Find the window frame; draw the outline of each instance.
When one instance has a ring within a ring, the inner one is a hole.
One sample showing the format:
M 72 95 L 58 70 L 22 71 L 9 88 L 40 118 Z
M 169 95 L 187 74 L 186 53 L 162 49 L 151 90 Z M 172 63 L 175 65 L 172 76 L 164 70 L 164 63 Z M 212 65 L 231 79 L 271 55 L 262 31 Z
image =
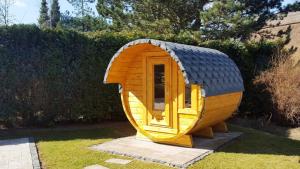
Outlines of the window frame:
M 184 92 L 183 96 L 184 95 L 183 99 L 184 97 L 183 108 L 192 108 L 192 85 L 188 84 L 190 85 L 185 85 L 184 87 L 184 91 L 183 94 Z M 187 89 L 186 91 L 187 87 L 191 88 L 190 89 L 190 94 L 189 95 L 190 99 L 189 97 L 190 101 L 190 105 L 188 107 L 187 104 L 186 100 L 187 98 Z
M 178 79 L 178 113 L 183 114 L 192 114 L 194 115 L 198 113 L 198 97 L 200 88 L 199 85 L 193 84 L 191 84 L 191 106 L 190 108 L 186 108 L 185 105 L 185 88 L 186 86 L 185 81 L 182 75 L 183 74 L 179 74 Z

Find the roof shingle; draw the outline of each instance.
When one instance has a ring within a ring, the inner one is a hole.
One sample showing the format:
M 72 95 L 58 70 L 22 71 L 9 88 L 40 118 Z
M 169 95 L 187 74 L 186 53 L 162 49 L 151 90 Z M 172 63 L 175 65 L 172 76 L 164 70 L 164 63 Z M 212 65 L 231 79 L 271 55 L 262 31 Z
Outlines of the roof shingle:
M 111 65 L 113 61 L 122 51 L 131 46 L 138 44 L 148 43 L 159 47 L 168 52 L 173 59 L 177 62 L 183 74 L 186 84 L 198 84 L 202 86 L 204 90 L 206 96 L 211 96 L 235 92 L 239 92 L 244 90 L 243 82 L 240 71 L 234 62 L 225 54 L 217 50 L 206 48 L 194 46 L 175 43 L 162 41 L 150 39 L 139 39 L 129 43 L 124 46 L 115 54 L 110 63 L 105 74 L 104 83 L 106 82 L 107 76 Z

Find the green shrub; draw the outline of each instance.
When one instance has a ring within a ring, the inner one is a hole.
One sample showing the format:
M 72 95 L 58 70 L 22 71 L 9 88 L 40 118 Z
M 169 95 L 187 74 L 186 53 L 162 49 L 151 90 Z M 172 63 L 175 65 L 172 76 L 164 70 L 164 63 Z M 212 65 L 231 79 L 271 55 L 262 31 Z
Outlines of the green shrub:
M 140 31 L 122 32 L 113 32 L 107 31 L 88 33 L 82 34 L 74 31 L 60 30 L 41 30 L 37 27 L 33 25 L 13 25 L 12 27 L 0 27 L 0 122 L 13 126 L 48 125 L 54 125 L 60 122 L 97 122 L 103 120 L 112 120 L 125 119 L 116 85 L 104 85 L 102 82 L 107 65 L 115 52 L 126 43 L 135 39 L 142 38 L 151 38 L 207 47 L 217 49 L 227 54 L 236 62 L 242 73 L 246 89 L 241 107 L 242 112 L 253 112 L 250 114 L 241 114 L 244 115 L 260 115 L 253 113 L 258 104 L 254 101 L 256 97 L 252 82 L 257 72 L 258 68 L 264 70 L 270 57 L 277 49 L 277 44 L 265 42 L 256 43 L 252 42 L 246 43 L 231 40 L 223 41 L 214 41 L 202 42 L 198 37 L 200 37 L 196 32 L 182 32 L 178 35 L 170 34 L 165 35 L 153 34 L 149 35 Z
M 16 25 L 9 27 L 0 29 L 1 54 L 0 57 L 0 93 L 1 97 L 0 104 L 0 117 L 2 121 L 12 125 L 49 125 L 63 121 L 80 122 L 94 122 L 100 120 L 107 120 L 124 118 L 118 94 L 115 85 L 104 85 L 102 82 L 107 63 L 109 59 L 118 48 L 123 44 L 122 40 L 118 42 L 114 37 L 104 37 L 99 41 L 96 42 L 79 33 L 70 31 L 56 31 L 50 30 L 42 31 L 37 26 L 21 25 Z

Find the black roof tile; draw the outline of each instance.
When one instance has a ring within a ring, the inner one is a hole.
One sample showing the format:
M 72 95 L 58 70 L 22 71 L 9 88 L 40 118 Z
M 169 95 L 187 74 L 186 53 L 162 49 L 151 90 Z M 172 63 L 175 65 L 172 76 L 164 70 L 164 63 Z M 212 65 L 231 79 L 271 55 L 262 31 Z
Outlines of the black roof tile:
M 158 46 L 167 51 L 171 56 L 179 65 L 183 73 L 186 84 L 198 84 L 202 86 L 204 90 L 206 96 L 211 96 L 234 92 L 239 92 L 244 90 L 243 80 L 242 79 L 241 74 L 235 63 L 225 54 L 217 50 L 206 48 L 182 44 L 175 43 L 156 40 L 150 39 L 140 39 L 131 42 L 127 44 L 123 47 L 115 54 L 110 63 L 108 67 L 105 75 L 104 82 L 105 83 L 111 65 L 114 59 L 125 49 L 129 47 L 137 44 L 148 43 L 153 45 Z

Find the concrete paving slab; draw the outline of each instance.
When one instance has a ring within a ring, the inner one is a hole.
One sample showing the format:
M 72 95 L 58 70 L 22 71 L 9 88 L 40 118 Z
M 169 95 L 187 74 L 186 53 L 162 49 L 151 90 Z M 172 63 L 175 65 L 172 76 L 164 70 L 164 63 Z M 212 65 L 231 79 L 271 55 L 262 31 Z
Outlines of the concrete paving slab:
M 104 162 L 117 164 L 125 165 L 131 162 L 133 160 L 127 160 L 121 159 L 114 158 L 107 160 Z
M 90 165 L 92 166 L 88 166 L 83 169 L 109 169 L 109 168 L 99 165 Z
M 90 147 L 92 149 L 97 151 L 101 151 L 108 152 L 114 154 L 122 155 L 131 157 L 142 160 L 160 163 L 175 167 L 181 168 L 185 168 L 190 165 L 202 159 L 206 156 L 214 152 L 218 148 L 232 140 L 238 137 L 243 133 L 240 132 L 231 132 L 227 133 L 214 133 L 214 139 L 208 139 L 197 137 L 193 137 L 194 144 L 194 148 L 189 148 L 163 144 L 155 143 L 148 141 L 138 140 L 133 136 L 116 139 L 108 142 Z
M 35 144 L 32 139 L 26 138 L 19 138 L 21 139 L 1 140 L 0 141 L 0 168 L 3 169 L 40 169 L 40 166 L 39 161 L 37 157 L 37 153 L 36 149 Z

